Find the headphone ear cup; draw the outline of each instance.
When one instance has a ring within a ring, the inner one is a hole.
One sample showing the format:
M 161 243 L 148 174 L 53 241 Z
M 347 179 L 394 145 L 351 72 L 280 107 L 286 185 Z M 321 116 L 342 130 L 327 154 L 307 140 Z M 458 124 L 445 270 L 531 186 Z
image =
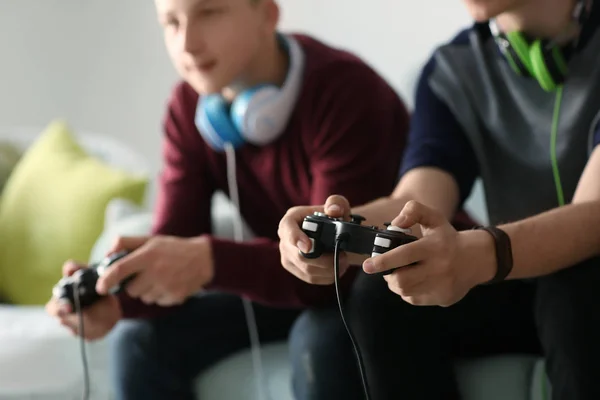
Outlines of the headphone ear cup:
M 556 84 L 549 70 L 549 68 L 542 46 L 542 40 L 536 40 L 531 47 L 530 53 L 530 57 L 532 64 L 532 70 L 534 78 L 537 80 L 542 88 L 547 91 L 552 91 L 556 89 Z
M 532 46 L 530 50 L 534 77 L 537 79 L 543 89 L 547 91 L 554 91 L 566 78 L 568 69 L 567 64 L 560 49 L 554 46 L 547 50 L 546 46 L 547 42 L 538 39 Z
M 270 142 L 281 133 L 282 126 L 281 119 L 284 113 L 281 113 L 282 92 L 278 87 L 269 84 L 265 84 L 247 91 L 239 95 L 231 106 L 231 119 L 246 141 L 256 145 L 264 145 Z M 281 118 L 278 114 L 282 114 Z
M 506 32 L 506 38 L 510 45 L 507 49 L 506 54 L 510 65 L 519 75 L 526 76 L 530 76 L 533 74 L 531 65 L 529 43 L 525 37 L 519 32 Z
M 240 146 L 244 141 L 240 133 L 230 119 L 229 105 L 221 95 L 206 95 L 201 98 L 196 115 L 196 123 L 201 134 L 211 147 L 217 150 L 224 150 L 225 143 L 229 142 L 235 147 Z
M 269 85 L 261 85 L 248 89 L 238 95 L 232 104 L 230 112 L 230 117 L 237 130 L 244 136 L 246 136 L 248 131 L 248 125 L 247 121 L 251 113 L 255 111 L 250 109 L 250 105 L 254 97 L 258 95 L 260 91 L 265 89 L 264 88 Z

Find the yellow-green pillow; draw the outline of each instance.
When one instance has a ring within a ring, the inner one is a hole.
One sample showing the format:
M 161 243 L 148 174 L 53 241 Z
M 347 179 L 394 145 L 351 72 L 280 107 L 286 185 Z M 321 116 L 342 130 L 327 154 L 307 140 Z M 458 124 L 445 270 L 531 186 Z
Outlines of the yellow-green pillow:
M 67 124 L 62 121 L 53 121 L 25 153 L 14 169 L 6 184 L 0 200 L 0 296 L 15 304 L 43 304 L 51 297 L 51 289 L 60 278 L 63 261 L 68 259 L 87 260 L 95 242 L 102 231 L 105 208 L 109 201 L 116 197 L 126 198 L 137 204 L 142 204 L 148 181 L 147 177 L 134 175 L 107 165 L 100 160 L 88 154 L 76 141 Z
M 8 142 L 0 142 L 0 194 L 13 169 L 17 163 L 21 155 L 19 149 L 15 146 Z

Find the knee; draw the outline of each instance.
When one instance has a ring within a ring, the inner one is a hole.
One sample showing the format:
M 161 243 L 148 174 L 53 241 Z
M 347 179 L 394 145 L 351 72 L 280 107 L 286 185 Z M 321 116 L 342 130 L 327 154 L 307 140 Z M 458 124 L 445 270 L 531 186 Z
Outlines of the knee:
M 569 303 L 586 303 L 590 301 L 596 302 L 598 297 L 594 295 L 600 281 L 600 258 L 593 258 L 575 266 L 564 269 L 556 273 L 540 278 L 538 282 L 538 293 L 547 301 L 551 300 Z
M 324 374 L 334 364 L 338 364 L 340 360 L 345 360 L 351 352 L 351 346 L 337 309 L 333 308 L 306 311 L 297 319 L 291 331 L 290 338 L 290 350 L 295 377 L 305 380 L 305 384 L 314 383 L 318 376 Z
M 154 341 L 152 327 L 147 321 L 127 320 L 121 320 L 115 327 L 108 338 L 109 348 L 113 369 L 119 369 L 121 373 L 125 373 L 130 366 L 140 365 L 142 359 L 148 358 L 152 351 Z
M 336 309 L 309 310 L 302 313 L 293 326 L 290 335 L 290 348 L 292 359 L 295 365 L 301 364 L 305 366 L 309 364 L 314 365 L 319 365 L 321 364 L 317 358 L 328 358 L 327 351 L 332 349 L 335 341 L 339 336 L 339 332 L 343 329 L 339 320 L 339 315 L 335 313 Z
M 299 399 L 341 398 L 355 399 L 356 393 L 360 393 L 359 379 L 351 344 L 337 308 L 332 307 L 328 309 L 305 311 L 296 321 L 290 335 L 290 347 L 292 370 L 292 384 L 295 397 Z
M 560 330 L 564 330 L 565 326 L 574 326 L 591 323 L 597 324 L 600 320 L 600 314 L 594 312 L 595 306 L 599 301 L 596 293 L 600 279 L 600 258 L 594 258 L 578 265 L 560 271 L 556 273 L 539 279 L 537 286 L 537 302 L 536 307 L 540 318 L 547 323 L 554 322 Z

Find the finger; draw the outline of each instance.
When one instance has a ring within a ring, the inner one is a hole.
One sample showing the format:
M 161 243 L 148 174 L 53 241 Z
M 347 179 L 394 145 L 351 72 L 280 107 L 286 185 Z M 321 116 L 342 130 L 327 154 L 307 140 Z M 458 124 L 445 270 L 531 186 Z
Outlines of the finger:
M 96 285 L 96 291 L 100 294 L 107 294 L 109 290 L 117 285 L 127 278 L 139 272 L 149 265 L 149 248 L 139 248 L 117 261 L 100 276 Z
M 85 266 L 84 265 L 73 260 L 68 260 L 63 264 L 62 271 L 63 276 L 70 276 L 78 270 L 85 268 Z
M 136 298 L 141 297 L 145 293 L 151 290 L 154 283 L 152 279 L 149 275 L 142 272 L 139 274 L 126 285 L 126 291 L 131 297 Z
M 304 253 L 308 253 L 312 247 L 312 243 L 309 237 L 301 229 L 302 222 L 305 217 L 312 214 L 317 211 L 323 212 L 323 206 L 304 206 L 300 207 L 294 207 L 289 209 L 281 220 L 278 229 L 278 235 L 281 241 L 287 243 L 291 243 L 295 248 L 294 253 L 299 249 Z
M 332 217 L 338 218 L 342 217 L 346 220 L 350 220 L 350 205 L 348 200 L 344 196 L 338 195 L 332 195 L 327 198 L 324 208 L 326 214 Z
M 150 238 L 149 236 L 121 236 L 116 238 L 107 254 L 108 255 L 117 252 L 125 250 L 132 251 L 140 247 L 146 243 Z
M 65 327 L 73 329 L 77 329 L 77 328 L 79 324 L 79 316 L 74 314 L 69 314 L 71 315 L 64 316 L 59 318 L 60 324 Z
M 427 290 L 431 286 L 427 279 L 429 264 L 427 263 L 410 266 L 398 269 L 391 274 L 384 277 L 390 289 L 403 297 L 414 296 L 420 296 L 427 294 Z
M 304 270 L 310 266 L 324 270 L 329 271 L 333 271 L 334 267 L 334 255 L 328 253 L 316 258 L 311 259 L 307 258 L 302 255 L 298 253 L 297 248 L 293 258 L 293 263 L 297 265 Z M 348 264 L 348 255 L 344 252 L 339 253 L 339 261 L 340 265 Z
M 293 263 L 289 261 L 284 261 L 283 266 L 287 271 L 299 279 L 307 283 L 318 285 L 322 285 L 331 284 L 333 281 L 333 274 L 331 273 L 327 277 L 311 275 L 307 273 L 304 269 Z
M 163 307 L 169 307 L 183 304 L 185 302 L 185 298 L 175 298 L 171 296 L 162 296 L 157 299 L 156 300 L 156 304 Z
M 412 200 L 407 202 L 398 216 L 392 221 L 392 225 L 402 228 L 408 228 L 416 224 L 422 224 L 424 227 L 433 228 L 440 226 L 447 223 L 447 219 L 439 212 L 421 203 Z
M 68 316 L 68 315 L 72 314 L 74 310 L 73 309 L 71 305 L 66 301 L 58 301 L 57 304 L 57 315 L 60 317 Z
M 58 300 L 53 297 L 46 303 L 45 308 L 46 312 L 51 316 L 55 317 L 59 316 L 59 309 Z
M 151 289 L 140 296 L 141 301 L 148 305 L 156 303 L 158 299 L 166 295 L 161 288 L 155 286 L 151 288 Z
M 377 256 L 366 259 L 363 264 L 363 271 L 368 274 L 382 273 L 392 269 L 406 266 L 424 261 L 432 253 L 430 241 L 424 238 L 395 248 Z

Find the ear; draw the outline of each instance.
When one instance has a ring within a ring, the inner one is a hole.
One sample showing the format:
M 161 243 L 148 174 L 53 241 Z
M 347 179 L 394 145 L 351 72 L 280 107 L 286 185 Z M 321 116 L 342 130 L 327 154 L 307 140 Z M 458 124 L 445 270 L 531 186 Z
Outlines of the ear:
M 280 8 L 275 0 L 263 0 L 264 2 L 265 20 L 267 29 L 269 30 L 269 33 L 274 33 L 276 30 L 279 22 L 280 16 Z

